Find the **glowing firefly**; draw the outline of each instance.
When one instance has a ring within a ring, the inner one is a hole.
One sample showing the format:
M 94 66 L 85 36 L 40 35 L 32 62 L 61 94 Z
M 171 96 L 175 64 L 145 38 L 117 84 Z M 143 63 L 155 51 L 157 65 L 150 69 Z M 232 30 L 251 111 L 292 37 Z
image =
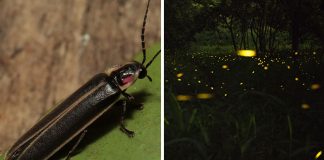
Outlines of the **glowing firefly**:
M 315 159 L 317 159 L 321 156 L 322 152 L 323 151 L 320 151 L 316 154 Z
M 188 101 L 193 98 L 191 97 L 193 96 L 187 95 L 177 95 L 176 98 L 178 101 Z
M 179 78 L 183 76 L 183 73 L 178 73 L 176 76 Z
M 212 94 L 206 93 L 199 93 L 198 95 L 197 93 L 197 98 L 200 99 L 208 99 L 212 98 Z
M 228 69 L 228 66 L 226 65 L 222 65 L 223 70 L 224 69 Z
M 310 88 L 313 90 L 316 90 L 320 88 L 320 85 L 318 84 L 312 84 Z
M 302 109 L 309 109 L 310 107 L 310 105 L 305 103 L 301 105 Z
M 247 57 L 252 57 L 256 56 L 256 52 L 253 50 L 238 50 L 238 53 L 236 53 L 240 56 Z

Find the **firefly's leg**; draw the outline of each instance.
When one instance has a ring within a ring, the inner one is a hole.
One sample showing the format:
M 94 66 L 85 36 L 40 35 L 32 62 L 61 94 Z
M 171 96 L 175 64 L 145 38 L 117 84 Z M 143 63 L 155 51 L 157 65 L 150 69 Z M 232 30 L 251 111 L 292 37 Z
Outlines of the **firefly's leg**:
M 120 122 L 120 130 L 126 134 L 130 137 L 133 137 L 134 136 L 134 132 L 130 130 L 128 130 L 125 126 L 124 121 L 126 110 L 127 104 L 126 100 L 124 100 L 122 106 L 123 104 L 122 109 L 122 110 Z
M 134 102 L 134 97 L 133 96 L 129 94 L 124 91 L 122 91 L 122 95 L 126 98 L 127 98 L 127 100 L 132 102 L 133 100 Z
M 65 160 L 69 160 L 72 154 L 76 148 L 80 143 L 81 141 L 84 137 L 87 131 L 88 130 L 83 130 L 83 131 L 78 139 L 78 141 L 77 141 L 69 152 Z
M 126 99 L 136 107 L 136 109 L 141 110 L 144 108 L 143 104 L 141 103 L 137 103 L 135 102 L 135 98 L 131 95 L 127 93 L 124 91 L 123 90 L 122 94 Z

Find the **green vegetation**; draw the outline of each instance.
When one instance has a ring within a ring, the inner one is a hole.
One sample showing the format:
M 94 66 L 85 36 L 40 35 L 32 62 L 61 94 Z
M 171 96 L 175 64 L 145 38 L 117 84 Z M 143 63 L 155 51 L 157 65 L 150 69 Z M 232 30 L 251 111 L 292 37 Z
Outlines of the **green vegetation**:
M 84 140 L 84 149 L 72 158 L 78 160 L 90 159 L 95 160 L 108 160 L 112 159 L 117 160 L 123 160 L 127 159 L 140 160 L 147 159 L 156 160 L 160 160 L 161 141 L 160 143 L 161 135 L 160 119 L 161 115 L 161 98 L 160 94 L 161 86 L 161 74 L 161 55 L 152 64 L 148 70 L 148 74 L 153 78 L 152 84 L 148 79 L 138 80 L 135 85 L 128 89 L 128 93 L 134 95 L 136 100 L 144 105 L 144 110 L 133 110 L 126 119 L 127 127 L 128 128 L 135 131 L 135 137 L 130 138 L 119 130 L 119 112 L 117 112 L 117 119 L 115 119 L 113 128 L 111 128 L 110 121 L 101 121 L 100 127 L 98 125 L 92 130 L 90 129 Z M 160 49 L 160 45 L 156 45 L 147 50 L 147 58 L 151 59 L 156 52 Z M 104 133 L 96 133 L 107 126 L 111 129 L 105 129 Z M 138 54 L 136 60 L 141 61 L 142 59 L 142 54 Z
M 311 57 L 309 53 L 287 53 L 281 56 L 260 55 L 255 57 L 241 57 L 230 54 L 220 54 L 212 55 L 205 53 L 195 53 L 174 54 L 177 55 L 166 54 L 166 66 L 165 129 L 165 157 L 169 160 L 175 160 L 184 159 L 188 160 L 205 159 L 211 160 L 240 159 L 244 160 L 257 159 L 313 159 L 317 152 L 323 150 L 324 144 L 324 138 L 319 130 L 323 127 L 324 121 L 323 94 L 321 77 L 323 72 L 323 63 L 321 59 L 322 55 L 314 52 Z M 208 93 L 213 96 L 209 99 L 193 98 L 200 93 Z M 180 95 L 191 95 L 190 99 L 183 101 L 176 98 Z M 182 73 L 180 78 L 179 73 Z

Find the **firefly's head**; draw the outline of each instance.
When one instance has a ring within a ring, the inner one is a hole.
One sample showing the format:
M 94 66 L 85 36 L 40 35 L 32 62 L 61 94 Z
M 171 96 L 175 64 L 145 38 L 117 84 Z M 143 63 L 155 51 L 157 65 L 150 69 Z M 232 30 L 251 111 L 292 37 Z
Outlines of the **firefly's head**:
M 146 67 L 140 63 L 135 61 L 134 61 L 132 62 L 131 62 L 121 66 L 116 66 L 111 68 L 107 71 L 109 76 L 113 77 L 113 78 L 120 88 L 121 90 L 125 90 L 126 89 L 130 86 L 138 79 L 142 79 L 146 77 L 148 77 Z
M 156 57 L 160 54 L 161 50 L 157 52 L 154 56 L 149 62 L 145 64 L 146 58 L 146 53 L 144 36 L 146 20 L 149 6 L 150 2 L 150 0 L 148 0 L 148 4 L 147 5 L 143 22 L 142 31 L 141 37 L 142 45 L 143 58 L 142 63 L 135 61 L 128 63 L 122 66 L 116 66 L 108 70 L 107 73 L 109 76 L 113 77 L 116 82 L 119 86 L 121 90 L 125 90 L 130 86 L 138 79 L 142 79 L 146 77 L 151 81 L 153 80 L 147 75 L 147 70 Z
M 113 78 L 120 88 L 121 90 L 125 90 L 126 89 L 130 86 L 138 79 L 142 79 L 146 77 L 151 81 L 152 81 L 151 77 L 147 75 L 147 68 L 151 65 L 155 58 L 159 55 L 161 51 L 158 51 L 150 61 L 145 65 L 144 66 L 145 60 L 145 58 L 142 63 L 140 63 L 136 61 L 130 62 L 124 65 L 121 65 L 115 66 L 107 70 L 106 73 Z

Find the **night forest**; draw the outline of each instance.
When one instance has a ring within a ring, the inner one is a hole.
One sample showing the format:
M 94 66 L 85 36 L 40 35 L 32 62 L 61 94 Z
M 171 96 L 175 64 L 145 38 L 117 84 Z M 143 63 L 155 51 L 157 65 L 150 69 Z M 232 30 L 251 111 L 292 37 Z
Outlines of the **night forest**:
M 323 129 L 324 125 L 324 59 L 323 55 L 324 33 L 324 2 L 320 0 L 187 0 L 178 1 L 165 0 L 165 122 L 165 159 L 170 160 L 262 160 L 323 159 L 324 143 Z M 244 54 L 248 51 L 253 54 Z

